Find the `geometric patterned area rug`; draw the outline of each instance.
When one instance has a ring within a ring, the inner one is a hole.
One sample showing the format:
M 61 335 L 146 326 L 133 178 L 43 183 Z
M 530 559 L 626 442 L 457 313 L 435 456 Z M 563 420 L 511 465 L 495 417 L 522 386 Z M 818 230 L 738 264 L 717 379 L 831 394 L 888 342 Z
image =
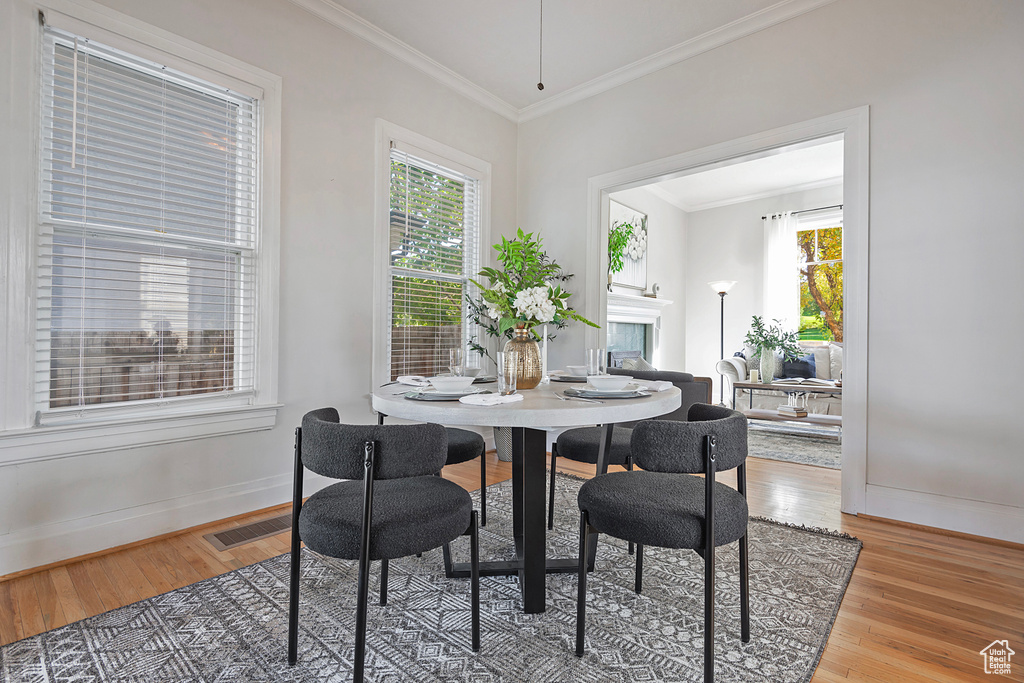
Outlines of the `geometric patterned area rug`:
M 788 433 L 753 427 L 748 430 L 748 456 L 804 464 L 834 469 L 841 469 L 841 445 L 835 437 Z
M 645 548 L 643 595 L 633 593 L 633 562 L 623 542 L 601 535 L 596 569 L 588 581 L 587 652 L 581 660 L 573 654 L 577 579 L 574 573 L 547 576 L 547 612 L 527 615 L 521 611 L 517 578 L 481 578 L 481 652 L 470 650 L 469 582 L 444 578 L 440 549 L 390 563 L 388 607 L 375 604 L 380 569 L 374 563 L 368 623 L 366 681 L 702 681 L 703 561 L 695 552 Z M 351 681 L 357 563 L 327 559 L 305 550 L 302 570 L 299 663 L 290 668 L 286 661 L 288 558 L 287 554 L 11 644 L 0 649 L 2 681 Z M 778 683 L 809 681 L 822 652 L 860 550 L 860 542 L 850 537 L 795 528 L 761 520 L 750 520 L 751 643 L 741 643 L 738 588 L 738 543 L 718 548 L 716 614 L 716 680 L 721 682 L 760 681 Z M 489 525 L 481 529 L 481 558 L 509 558 L 511 541 L 511 481 L 488 488 Z M 578 514 L 575 498 L 581 480 L 559 474 L 555 530 L 547 537 L 551 555 L 567 557 L 577 553 Z M 468 558 L 468 537 L 452 544 L 456 560 Z

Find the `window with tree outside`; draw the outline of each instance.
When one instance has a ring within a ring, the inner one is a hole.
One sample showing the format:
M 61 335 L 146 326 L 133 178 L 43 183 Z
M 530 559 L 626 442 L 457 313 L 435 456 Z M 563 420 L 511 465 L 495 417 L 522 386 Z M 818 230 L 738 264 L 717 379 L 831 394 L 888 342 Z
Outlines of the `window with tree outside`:
M 165 406 L 177 402 L 252 395 L 255 375 L 258 136 L 259 100 L 66 32 L 47 27 L 44 33 L 42 100 L 42 204 L 38 235 L 36 406 L 43 419 L 71 419 L 120 404 Z
M 800 288 L 800 317 L 799 340 L 843 342 L 843 233 L 841 213 L 830 213 L 826 215 L 817 215 L 806 218 L 800 215 L 797 227 L 798 265 Z
M 388 363 L 391 381 L 404 374 L 429 376 L 447 371 L 449 360 L 448 349 L 456 348 L 466 349 L 468 337 L 474 331 L 468 329 L 466 296 L 472 284 L 468 281 L 479 269 L 479 249 L 481 216 L 481 182 L 470 174 L 408 152 L 393 142 L 390 157 Z M 467 355 L 467 366 L 479 366 L 479 355 Z

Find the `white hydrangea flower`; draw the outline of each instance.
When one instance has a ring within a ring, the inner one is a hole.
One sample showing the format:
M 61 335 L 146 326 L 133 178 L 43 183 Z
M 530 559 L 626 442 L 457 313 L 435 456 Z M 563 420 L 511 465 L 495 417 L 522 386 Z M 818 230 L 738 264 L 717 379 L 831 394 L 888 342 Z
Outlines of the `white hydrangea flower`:
M 513 305 L 518 316 L 531 318 L 541 323 L 550 322 L 554 318 L 556 311 L 555 305 L 548 297 L 548 288 L 541 286 L 522 290 L 517 293 Z

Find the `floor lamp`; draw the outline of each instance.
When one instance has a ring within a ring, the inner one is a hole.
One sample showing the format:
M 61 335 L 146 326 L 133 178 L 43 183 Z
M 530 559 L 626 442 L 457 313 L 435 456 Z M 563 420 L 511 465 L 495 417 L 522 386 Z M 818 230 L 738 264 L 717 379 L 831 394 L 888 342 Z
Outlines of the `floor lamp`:
M 720 308 L 720 359 L 724 359 L 724 300 L 727 293 L 736 283 L 736 281 L 712 281 L 707 284 L 720 296 L 721 305 Z M 720 374 L 720 405 L 724 406 L 724 375 Z

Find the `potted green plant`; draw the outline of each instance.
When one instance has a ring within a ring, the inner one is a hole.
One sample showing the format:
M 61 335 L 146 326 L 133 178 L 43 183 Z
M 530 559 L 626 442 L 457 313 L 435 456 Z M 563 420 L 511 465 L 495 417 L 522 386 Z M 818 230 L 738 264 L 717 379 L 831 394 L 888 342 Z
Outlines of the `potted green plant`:
M 759 358 L 761 382 L 770 384 L 775 374 L 776 364 L 776 352 L 786 360 L 792 360 L 798 357 L 800 352 L 797 343 L 797 333 L 784 331 L 779 320 L 772 320 L 774 324 L 766 326 L 761 316 L 753 316 L 751 327 L 744 340 L 747 345 L 756 349 Z
M 471 319 L 481 324 L 487 333 L 499 337 L 512 338 L 504 345 L 508 351 L 512 345 L 520 353 L 518 385 L 524 389 L 534 388 L 541 380 L 540 354 L 536 342 L 540 337 L 535 328 L 539 325 L 551 324 L 558 328 L 573 320 L 597 327 L 567 304 L 571 293 L 561 287 L 561 283 L 572 277 L 562 273 L 561 267 L 544 253 L 541 239 L 532 233 L 526 233 L 520 228 L 512 241 L 502 236 L 502 243 L 492 246 L 498 253 L 497 260 L 501 268 L 484 267 L 477 276 L 487 279 L 487 285 L 471 280 L 479 289 L 479 299 L 470 303 Z M 474 342 L 471 347 L 490 356 L 485 347 Z
M 596 327 L 594 323 L 584 318 L 567 304 L 571 294 L 561 286 L 574 276 L 567 273 L 543 251 L 541 239 L 519 229 L 515 238 L 510 240 L 503 237 L 501 243 L 492 246 L 498 253 L 497 260 L 501 268 L 483 268 L 477 276 L 487 279 L 487 287 L 473 279 L 479 290 L 479 294 L 468 297 L 469 319 L 478 325 L 484 336 L 504 340 L 504 349 L 520 351 L 518 387 L 525 389 L 532 388 L 542 379 L 540 355 L 536 340 L 541 338 L 536 329 L 537 325 L 548 325 L 558 330 L 574 320 Z M 511 461 L 511 427 L 494 427 L 496 450 L 500 460 Z M 472 338 L 469 347 L 494 361 L 485 339 Z M 555 335 L 548 333 L 547 340 L 555 339 Z M 523 381 L 528 372 L 532 379 Z

